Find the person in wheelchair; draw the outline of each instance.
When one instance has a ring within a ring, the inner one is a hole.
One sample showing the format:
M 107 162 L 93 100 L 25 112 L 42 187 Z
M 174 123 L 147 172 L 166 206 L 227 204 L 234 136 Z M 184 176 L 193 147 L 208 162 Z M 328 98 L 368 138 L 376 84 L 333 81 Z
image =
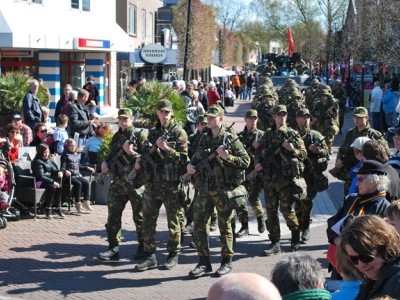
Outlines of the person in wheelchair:
M 80 155 L 77 151 L 77 147 L 76 143 L 74 139 L 69 138 L 65 141 L 63 154 L 61 156 L 61 171 L 65 174 L 64 183 L 70 180 L 70 184 L 72 185 L 72 191 L 75 201 L 75 207 L 79 215 L 80 214 L 86 211 L 94 211 L 90 204 L 89 195 L 89 181 L 82 176 L 80 170 L 84 169 L 92 173 L 96 170 L 89 166 L 82 166 L 80 162 Z M 81 203 L 81 196 L 83 196 L 83 200 Z
M 44 204 L 46 218 L 50 220 L 53 219 L 53 212 L 57 214 L 60 218 L 64 218 L 66 216 L 63 213 L 61 206 L 61 181 L 63 174 L 58 168 L 56 164 L 50 159 L 50 150 L 48 145 L 44 143 L 40 143 L 36 148 L 36 155 L 32 162 L 31 168 L 33 175 L 36 179 L 36 183 L 37 187 L 42 188 L 46 190 L 46 198 Z

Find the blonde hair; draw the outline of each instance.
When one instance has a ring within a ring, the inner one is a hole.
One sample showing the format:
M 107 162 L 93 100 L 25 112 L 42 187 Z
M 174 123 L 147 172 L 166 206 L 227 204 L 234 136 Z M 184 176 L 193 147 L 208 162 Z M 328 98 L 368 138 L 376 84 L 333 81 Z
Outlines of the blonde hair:
M 395 219 L 400 219 L 400 200 L 396 200 L 392 202 L 391 202 L 389 206 L 387 208 L 385 213 L 386 217 L 392 220 Z

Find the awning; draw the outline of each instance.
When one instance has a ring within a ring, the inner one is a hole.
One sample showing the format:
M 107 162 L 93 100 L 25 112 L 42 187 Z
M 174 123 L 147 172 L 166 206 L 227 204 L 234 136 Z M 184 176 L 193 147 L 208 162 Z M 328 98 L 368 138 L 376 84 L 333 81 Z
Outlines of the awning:
M 231 76 L 235 74 L 235 72 L 234 71 L 226 70 L 215 65 L 211 64 L 210 71 L 211 69 L 211 77 L 222 77 Z
M 134 42 L 124 30 L 115 22 L 115 18 L 106 19 L 97 17 L 91 13 L 83 12 L 76 10 L 67 10 L 61 9 L 48 11 L 49 9 L 41 5 L 27 5 L 27 3 L 9 2 L 0 2 L 0 48 L 51 49 L 67 50 L 80 49 L 77 45 L 77 40 L 90 40 L 94 46 L 86 49 L 93 50 L 125 52 L 130 52 L 135 48 Z M 103 45 L 107 45 L 104 47 L 98 47 L 95 45 Z

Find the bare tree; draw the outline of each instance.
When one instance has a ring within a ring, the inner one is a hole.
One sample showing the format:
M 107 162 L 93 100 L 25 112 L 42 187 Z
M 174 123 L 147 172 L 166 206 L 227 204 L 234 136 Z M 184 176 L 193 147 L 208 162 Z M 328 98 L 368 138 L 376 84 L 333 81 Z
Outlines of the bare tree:
M 244 2 L 239 0 L 207 0 L 203 2 L 210 4 L 216 10 L 216 14 L 218 22 L 224 30 L 228 30 L 231 32 L 236 32 L 246 19 L 247 15 L 247 11 L 248 9 Z

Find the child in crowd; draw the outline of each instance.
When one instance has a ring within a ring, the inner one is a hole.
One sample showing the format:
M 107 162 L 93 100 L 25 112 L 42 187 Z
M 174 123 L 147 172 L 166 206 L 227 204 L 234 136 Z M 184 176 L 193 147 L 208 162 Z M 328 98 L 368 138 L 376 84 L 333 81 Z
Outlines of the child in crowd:
M 64 114 L 59 114 L 56 121 L 56 126 L 53 137 L 54 143 L 54 152 L 61 155 L 63 153 L 64 149 L 64 144 L 65 142 L 68 138 L 68 133 L 66 129 L 68 125 L 68 118 L 69 117 Z
M 90 137 L 86 142 L 83 149 L 83 153 L 85 153 L 89 158 L 89 163 L 91 164 L 95 164 L 97 163 L 96 158 L 93 158 L 93 156 L 96 156 L 97 152 L 98 152 L 103 141 L 106 133 L 111 131 L 111 129 L 109 125 L 104 123 L 98 123 L 98 124 L 95 130 L 95 136 Z
M 52 126 L 50 116 L 50 111 L 48 107 L 43 107 L 41 108 L 42 110 L 44 121 L 44 122 L 46 125 L 47 130 L 50 132 L 52 131 Z
M 81 166 L 80 161 L 80 155 L 77 151 L 77 146 L 75 140 L 68 138 L 65 143 L 65 148 L 63 153 L 61 157 L 61 171 L 66 175 L 64 181 L 68 181 L 71 176 L 72 191 L 75 199 L 75 207 L 78 213 L 79 214 L 84 213 L 84 210 L 93 211 L 93 209 L 90 205 L 89 194 L 89 182 L 84 178 L 80 172 L 80 169 L 85 169 L 90 172 L 94 172 L 93 168 L 87 166 L 85 167 Z M 83 195 L 83 200 L 81 203 L 81 195 Z
M 8 198 L 9 200 L 8 189 L 8 183 L 6 171 L 7 169 L 7 165 L 6 161 L 4 159 L 0 160 L 0 209 L 3 210 L 7 209 L 9 207 Z
M 387 208 L 386 213 L 386 218 L 389 223 L 394 226 L 397 231 L 400 235 L 400 200 L 396 200 L 392 202 L 391 203 Z

